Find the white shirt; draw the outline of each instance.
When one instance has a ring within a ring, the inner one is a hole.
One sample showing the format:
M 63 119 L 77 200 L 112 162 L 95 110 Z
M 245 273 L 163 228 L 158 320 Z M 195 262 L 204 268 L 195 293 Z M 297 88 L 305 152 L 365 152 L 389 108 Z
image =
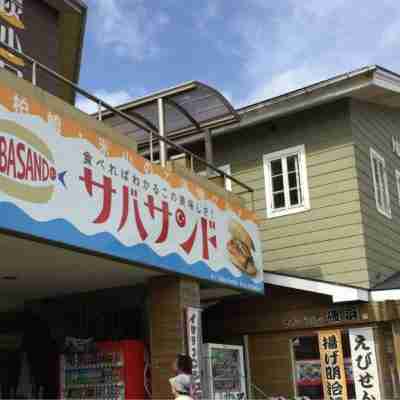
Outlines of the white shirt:
M 188 395 L 180 394 L 174 399 L 177 400 L 193 400 L 193 398 Z

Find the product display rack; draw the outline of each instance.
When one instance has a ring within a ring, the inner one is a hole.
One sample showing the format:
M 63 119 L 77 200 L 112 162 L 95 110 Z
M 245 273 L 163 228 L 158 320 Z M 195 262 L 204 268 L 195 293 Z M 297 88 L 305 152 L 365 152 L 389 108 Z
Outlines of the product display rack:
M 63 356 L 61 363 L 61 398 L 66 400 L 79 398 L 92 399 L 96 399 L 125 400 L 125 386 L 123 372 L 124 363 L 123 356 L 123 352 L 118 351 L 108 352 L 97 351 L 93 353 L 74 353 Z

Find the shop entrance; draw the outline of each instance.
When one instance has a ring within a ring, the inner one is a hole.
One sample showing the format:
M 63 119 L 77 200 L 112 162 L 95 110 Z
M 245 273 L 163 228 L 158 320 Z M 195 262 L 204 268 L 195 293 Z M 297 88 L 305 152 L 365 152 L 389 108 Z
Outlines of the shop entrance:
M 134 369 L 140 366 L 127 359 L 138 357 L 143 359 L 148 348 L 148 324 L 146 312 L 146 288 L 141 286 L 126 288 L 117 288 L 58 298 L 41 300 L 25 304 L 24 308 L 16 312 L 10 312 L 1 316 L 0 351 L 0 369 L 2 373 L 0 382 L 1 398 L 74 398 L 78 397 L 93 398 L 106 397 L 123 399 L 122 390 L 133 382 L 125 382 L 124 372 L 131 374 L 134 380 Z M 115 300 L 104 304 L 106 298 Z M 137 382 L 143 389 L 143 382 Z M 139 377 L 143 379 L 143 371 Z
M 317 334 L 312 334 L 305 336 L 299 336 L 291 339 L 291 343 L 294 361 L 294 370 L 296 387 L 298 396 L 304 396 L 313 399 L 323 399 L 324 395 L 321 374 L 321 367 L 320 354 Z M 346 379 L 347 391 L 349 399 L 355 399 L 355 394 L 354 381 L 352 372 L 350 346 L 349 337 L 347 331 L 342 331 L 342 342 Z
M 0 276 L 0 398 L 66 398 L 73 397 L 114 398 L 123 399 L 129 389 L 125 381 L 127 368 L 132 376 L 135 365 L 134 357 L 140 353 L 141 361 L 148 346 L 147 280 L 158 273 L 140 267 L 121 263 L 117 260 L 104 258 L 17 237 L 0 234 L 0 245 L 2 249 L 2 265 Z M 66 347 L 67 342 L 81 343 L 88 340 L 92 345 L 80 351 L 82 356 L 75 356 L 78 351 Z M 90 391 L 84 393 L 77 391 L 63 392 L 67 383 L 75 389 L 91 387 Z M 66 370 L 62 361 L 66 355 L 75 361 Z M 143 372 L 138 372 L 143 389 Z M 92 362 L 88 362 L 88 357 L 92 357 Z M 82 362 L 75 362 L 80 357 Z M 124 361 L 119 360 L 121 354 Z

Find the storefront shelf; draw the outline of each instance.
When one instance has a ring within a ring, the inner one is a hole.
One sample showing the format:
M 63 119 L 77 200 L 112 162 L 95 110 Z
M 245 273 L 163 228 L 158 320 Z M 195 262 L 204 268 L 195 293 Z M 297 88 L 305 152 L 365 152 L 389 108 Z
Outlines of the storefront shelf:
M 124 363 L 122 362 L 117 362 L 119 363 L 107 364 L 94 364 L 88 365 L 70 366 L 66 366 L 65 369 L 66 372 L 71 371 L 73 371 L 85 369 L 93 369 L 112 368 L 119 368 L 124 366 Z
M 113 382 L 109 383 L 95 383 L 75 384 L 66 384 L 63 389 L 76 389 L 90 387 L 97 386 L 97 387 L 116 386 L 124 386 L 124 382 Z

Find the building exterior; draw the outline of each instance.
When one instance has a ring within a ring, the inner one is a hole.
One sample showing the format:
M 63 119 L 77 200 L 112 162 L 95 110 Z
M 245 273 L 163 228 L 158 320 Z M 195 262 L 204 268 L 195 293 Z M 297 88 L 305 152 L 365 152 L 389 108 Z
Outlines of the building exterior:
M 397 398 L 399 381 L 398 293 L 399 255 L 398 219 L 400 195 L 398 181 L 400 162 L 398 155 L 399 105 L 399 77 L 379 67 L 372 66 L 239 110 L 242 121 L 235 126 L 213 132 L 214 161 L 219 165 L 229 165 L 232 173 L 256 190 L 252 201 L 261 223 L 261 236 L 264 247 L 264 263 L 266 294 L 265 298 L 229 299 L 208 308 L 205 314 L 208 342 L 247 343 L 251 382 L 268 395 L 307 395 L 312 398 L 323 398 L 318 334 L 330 329 L 340 329 L 343 339 L 345 364 L 351 365 L 349 334 L 354 327 L 373 327 L 381 393 L 372 397 L 356 391 L 363 388 L 361 381 L 347 374 L 348 398 Z M 315 370 L 318 376 L 314 383 L 303 377 Z
M 172 395 L 169 380 L 174 373 L 172 365 L 178 354 L 191 352 L 193 371 L 199 371 L 201 342 L 201 297 L 209 290 L 228 287 L 236 293 L 263 293 L 262 251 L 255 214 L 236 195 L 168 160 L 159 166 L 138 154 L 135 138 L 110 127 L 102 120 L 102 107 L 97 119 L 81 112 L 71 105 L 80 65 L 80 52 L 86 9 L 80 1 L 0 0 L 0 30 L 10 36 L 0 44 L 2 60 L 0 75 L 0 238 L 2 253 L 0 276 L 0 368 L 3 372 L 0 384 L 1 398 L 145 398 L 168 398 Z M 238 120 L 233 107 L 215 90 L 196 81 L 152 95 L 142 101 L 158 121 L 136 113 L 123 113 L 88 95 L 105 108 L 104 115 L 117 116 L 124 123 L 145 135 L 160 137 L 173 125 L 214 126 Z M 194 112 L 181 104 L 182 98 L 195 100 L 205 95 L 215 106 L 204 121 L 198 117 L 205 112 L 196 107 Z M 127 347 L 141 349 L 131 373 L 126 372 L 131 359 Z M 165 112 L 167 107 L 174 107 L 173 119 Z M 194 377 L 199 392 L 200 374 Z M 139 390 L 131 392 L 132 382 Z M 218 171 L 211 163 L 207 167 Z
M 393 76 L 379 69 L 369 68 L 339 82 L 326 83 L 326 87 L 311 89 L 309 93 L 290 99 L 283 98 L 271 106 L 261 104 L 242 110 L 242 127 L 229 137 L 236 143 L 228 151 L 222 132 L 214 132 L 214 160 L 219 165 L 230 164 L 233 174 L 252 184 L 255 190 L 254 205 L 262 224 L 263 239 L 265 244 L 264 264 L 266 271 L 274 271 L 362 287 L 370 288 L 388 278 L 398 271 L 396 246 L 393 241 L 397 235 L 396 210 L 399 200 L 396 181 L 398 158 L 393 150 L 393 142 L 396 138 L 396 108 L 386 106 L 385 89 L 380 86 L 380 81 Z M 371 168 L 371 158 L 385 161 L 386 174 L 384 191 L 387 210 L 382 210 L 381 197 L 380 179 Z M 295 100 L 299 103 L 309 101 L 313 106 L 295 113 L 289 111 L 271 119 L 268 114 L 270 108 L 284 107 Z M 347 90 L 347 94 L 339 94 L 328 102 L 323 99 L 307 100 L 324 91 Z M 288 171 L 282 188 L 282 178 L 278 173 L 275 177 L 274 164 L 279 172 L 282 164 Z M 263 113 L 267 114 L 265 120 L 249 128 L 244 127 L 255 120 L 262 120 Z M 372 104 L 369 91 L 383 91 L 382 97 L 375 95 Z M 271 196 L 271 176 L 273 176 L 276 194 Z M 290 168 L 298 168 L 297 172 L 290 175 Z M 299 164 L 291 166 L 290 162 Z
M 212 134 L 170 132 L 171 139 L 204 156 L 252 188 L 255 192 L 242 195 L 247 205 L 255 210 L 259 219 L 263 254 L 266 297 L 234 297 L 223 300 L 216 294 L 204 313 L 204 334 L 206 342 L 241 344 L 247 348 L 248 370 L 247 380 L 267 395 L 306 395 L 316 399 L 323 397 L 318 333 L 338 328 L 343 336 L 344 360 L 347 370 L 351 370 L 350 336 L 356 327 L 372 329 L 379 368 L 379 393 L 367 393 L 365 398 L 398 398 L 400 360 L 398 331 L 399 269 L 398 259 L 399 169 L 399 76 L 378 66 L 369 66 L 287 94 L 239 109 L 240 120 L 222 128 L 212 127 Z M 348 372 L 348 398 L 363 398 L 361 383 Z M 235 183 L 208 172 L 209 178 L 235 193 L 242 192 Z M 302 382 L 300 376 L 307 368 L 320 376 L 311 384 Z M 139 148 L 145 154 L 149 154 L 148 140 L 139 140 Z M 194 165 L 198 173 L 207 173 L 201 167 Z M 123 107 L 137 109 L 134 102 Z
M 1 0 L 0 5 L 0 15 L 1 19 L 0 30 L 0 40 L 3 45 L 0 56 L 0 66 L 28 80 L 32 79 L 33 69 L 31 63 L 11 52 L 12 50 L 26 54 L 70 80 L 78 83 L 83 41 L 86 19 L 86 6 L 81 0 L 41 0 L 37 1 L 23 0 Z M 50 77 L 42 71 L 38 70 L 35 78 L 38 85 L 53 94 L 64 99 L 69 102 L 74 102 L 75 92 L 69 87 Z
M 139 340 L 149 353 L 146 366 L 152 378 L 144 379 L 148 397 L 169 398 L 171 365 L 177 353 L 188 352 L 195 360 L 196 383 L 207 384 L 206 368 L 200 374 L 206 356 L 201 354 L 201 342 L 243 346 L 247 388 L 239 388 L 235 396 L 261 397 L 306 395 L 310 398 L 393 399 L 400 397 L 400 248 L 400 116 L 400 76 L 377 66 L 370 66 L 237 110 L 217 91 L 199 82 L 190 82 L 143 97 L 114 109 L 107 106 L 94 116 L 85 115 L 71 106 L 75 96 L 72 84 L 78 80 L 86 9 L 81 1 L 0 0 L 0 66 L 0 127 L 0 239 L 3 261 L 0 271 L 0 353 L 37 358 L 34 347 L 42 348 L 39 359 L 48 366 L 42 397 L 53 398 L 59 392 L 57 355 L 68 337 L 101 341 Z M 14 394 L 34 394 L 18 386 Z M 227 388 L 214 398 L 231 396 Z M 71 81 L 62 83 L 57 73 Z

